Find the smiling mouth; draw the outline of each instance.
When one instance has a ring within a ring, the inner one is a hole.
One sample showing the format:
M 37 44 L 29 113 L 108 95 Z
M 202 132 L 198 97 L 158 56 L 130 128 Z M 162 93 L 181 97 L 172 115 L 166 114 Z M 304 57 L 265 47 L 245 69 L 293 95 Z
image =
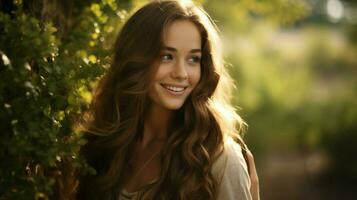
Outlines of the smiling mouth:
M 176 86 L 164 84 L 160 84 L 160 85 L 171 93 L 178 94 L 182 94 L 185 90 L 188 87 L 186 86 L 187 87 L 181 86 Z

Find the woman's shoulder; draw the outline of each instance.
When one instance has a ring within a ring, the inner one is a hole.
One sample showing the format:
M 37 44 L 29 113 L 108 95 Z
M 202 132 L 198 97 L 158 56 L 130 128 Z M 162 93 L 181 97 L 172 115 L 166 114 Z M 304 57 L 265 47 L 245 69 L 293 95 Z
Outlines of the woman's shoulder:
M 241 168 L 245 171 L 248 172 L 247 165 L 242 152 L 242 148 L 241 145 L 234 141 L 231 137 L 227 137 L 224 141 L 222 150 L 219 155 L 216 159 L 213 165 L 213 170 L 216 171 L 221 171 L 221 169 L 223 169 L 227 167 L 231 167 L 233 166 Z
M 231 138 L 229 137 L 224 140 L 223 150 L 214 163 L 212 169 L 212 173 L 214 177 L 215 177 L 219 184 L 219 199 L 251 199 L 251 195 L 249 190 L 251 182 L 250 181 L 247 165 L 242 152 L 242 147 Z

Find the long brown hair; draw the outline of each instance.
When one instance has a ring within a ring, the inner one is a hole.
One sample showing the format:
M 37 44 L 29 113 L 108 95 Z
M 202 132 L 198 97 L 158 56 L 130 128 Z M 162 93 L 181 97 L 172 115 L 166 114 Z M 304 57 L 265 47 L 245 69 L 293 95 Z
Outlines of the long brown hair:
M 98 84 L 90 109 L 86 114 L 84 127 L 88 143 L 82 148 L 81 153 L 90 165 L 96 169 L 96 175 L 82 177 L 77 196 L 81 199 L 118 199 L 118 195 L 123 186 L 123 177 L 127 169 L 130 156 L 135 142 L 143 136 L 144 118 L 148 103 L 147 93 L 155 70 L 154 63 L 158 58 L 163 47 L 163 36 L 169 24 L 177 20 L 188 20 L 194 23 L 201 33 L 202 43 L 201 78 L 199 83 L 189 96 L 183 106 L 175 112 L 175 116 L 169 128 L 167 141 L 163 148 L 163 152 L 161 156 L 162 168 L 159 180 L 142 193 L 146 199 L 215 199 L 217 194 L 217 182 L 211 174 L 211 168 L 216 158 L 222 151 L 224 137 L 230 135 L 240 140 L 238 131 L 242 126 L 243 122 L 229 103 L 230 91 L 232 82 L 225 70 L 220 53 L 217 30 L 213 22 L 203 10 L 189 1 L 181 2 L 173 0 L 166 1 L 154 1 L 145 5 L 131 16 L 123 27 L 116 41 L 112 65 Z

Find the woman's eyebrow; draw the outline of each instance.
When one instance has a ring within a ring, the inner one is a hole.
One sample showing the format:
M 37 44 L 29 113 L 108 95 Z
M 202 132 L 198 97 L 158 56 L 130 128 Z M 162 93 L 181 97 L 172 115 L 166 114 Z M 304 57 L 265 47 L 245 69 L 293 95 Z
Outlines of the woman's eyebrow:
M 177 52 L 178 50 L 176 48 L 168 46 L 165 46 L 164 49 L 165 50 L 173 52 Z M 201 49 L 192 49 L 191 48 L 190 53 L 201 53 Z

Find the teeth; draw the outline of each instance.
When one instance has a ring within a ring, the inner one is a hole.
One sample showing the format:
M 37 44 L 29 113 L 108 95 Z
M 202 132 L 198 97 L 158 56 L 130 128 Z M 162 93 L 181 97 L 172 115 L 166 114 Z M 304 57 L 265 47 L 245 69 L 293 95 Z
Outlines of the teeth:
M 184 90 L 186 88 L 180 87 L 176 87 L 172 86 L 164 85 L 165 88 L 172 91 L 176 92 L 180 92 Z

